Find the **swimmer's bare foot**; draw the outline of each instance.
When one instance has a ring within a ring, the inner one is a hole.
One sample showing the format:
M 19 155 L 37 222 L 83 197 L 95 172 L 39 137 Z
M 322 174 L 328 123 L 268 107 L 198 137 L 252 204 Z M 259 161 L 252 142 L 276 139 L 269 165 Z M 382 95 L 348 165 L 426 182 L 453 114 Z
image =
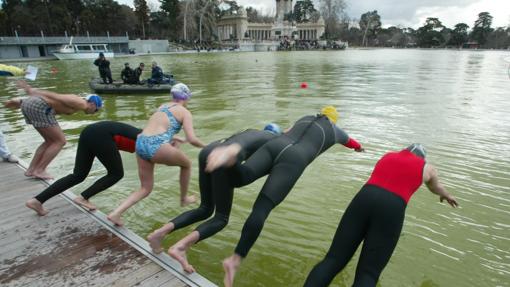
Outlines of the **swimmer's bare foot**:
M 39 179 L 46 180 L 54 179 L 54 177 L 45 171 L 41 172 L 34 172 L 32 173 L 32 177 Z
M 197 200 L 196 196 L 194 195 L 190 195 L 192 196 L 187 196 L 183 199 L 181 201 L 181 207 L 183 207 L 196 202 Z
M 192 265 L 189 264 L 187 260 L 186 253 L 186 248 L 182 246 L 173 245 L 168 251 L 169 255 L 180 263 L 184 271 L 190 274 L 191 273 L 195 272 L 195 270 Z
M 26 207 L 27 207 L 33 210 L 40 216 L 45 216 L 48 212 L 48 211 L 44 209 L 42 205 L 37 199 L 33 198 L 32 198 L 25 203 Z
M 117 226 L 122 227 L 123 225 L 123 223 L 119 215 L 113 214 L 114 213 L 110 213 L 107 217 L 108 221 L 109 220 Z
M 168 234 L 164 229 L 165 228 L 161 228 L 154 231 L 150 234 L 147 237 L 147 239 L 151 248 L 154 253 L 158 254 L 162 252 L 163 250 L 161 243 L 164 237 Z
M 27 177 L 33 177 L 33 171 L 26 170 L 28 171 L 25 171 L 24 175 Z
M 241 151 L 241 146 L 238 144 L 233 144 L 223 147 L 218 147 L 211 151 L 207 159 L 207 162 L 205 170 L 208 172 L 211 172 L 222 166 L 232 166 L 235 162 L 237 155 Z
M 85 199 L 81 196 L 77 196 L 74 200 L 73 198 L 73 202 L 91 211 L 93 211 L 97 209 L 96 206 L 89 201 Z
M 229 287 L 233 286 L 233 283 L 235 275 L 239 266 L 240 266 L 242 258 L 239 255 L 235 254 L 223 260 L 223 267 L 225 272 L 224 283 L 225 287 Z

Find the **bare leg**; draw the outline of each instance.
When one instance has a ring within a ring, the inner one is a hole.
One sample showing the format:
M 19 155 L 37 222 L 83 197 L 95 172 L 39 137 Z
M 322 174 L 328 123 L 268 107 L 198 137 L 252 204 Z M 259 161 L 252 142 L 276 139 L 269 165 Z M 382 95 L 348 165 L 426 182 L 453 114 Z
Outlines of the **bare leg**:
M 187 195 L 191 173 L 191 166 L 181 166 L 180 171 L 179 183 L 180 183 L 180 202 L 181 207 L 194 203 L 198 200 L 196 198 L 194 195 L 188 196 Z
M 175 226 L 172 222 L 166 224 L 162 227 L 152 232 L 147 238 L 151 247 L 153 252 L 157 254 L 161 253 L 163 250 L 162 245 L 161 247 L 161 242 L 166 235 L 172 232 Z
M 48 144 L 45 140 L 36 150 L 32 159 L 29 165 L 29 166 L 24 174 L 24 175 L 28 177 L 32 177 L 36 166 L 38 166 L 43 154 L 48 146 Z
M 223 266 L 225 273 L 224 281 L 224 285 L 225 287 L 229 287 L 233 286 L 233 283 L 235 275 L 241 263 L 242 259 L 242 257 L 237 254 L 233 254 L 233 255 L 227 258 L 223 261 Z
M 77 196 L 73 201 L 75 203 L 79 205 L 92 211 L 97 209 L 95 205 L 81 196 Z
M 66 143 L 65 136 L 63 132 L 59 126 L 52 126 L 54 127 L 40 128 L 35 128 L 41 135 L 45 141 L 46 147 L 43 152 L 42 152 L 38 161 L 34 167 L 32 174 L 35 177 L 45 179 L 49 179 L 54 178 L 46 172 L 46 169 L 49 164 L 56 156 L 61 150 Z
M 130 194 L 127 199 L 123 202 L 112 212 L 106 217 L 117 226 L 122 226 L 123 224 L 121 217 L 124 212 L 132 206 L 150 194 L 153 188 L 154 178 L 154 164 L 148 161 L 144 160 L 137 156 L 138 167 L 139 171 L 139 175 L 141 186 L 139 190 Z
M 194 231 L 179 241 L 175 244 L 168 250 L 168 254 L 173 258 L 177 260 L 181 265 L 184 271 L 188 273 L 192 273 L 196 271 L 195 270 L 192 265 L 190 265 L 188 261 L 186 256 L 186 252 L 189 247 L 194 244 L 199 240 L 200 236 L 199 232 Z
M 156 163 L 163 164 L 170 166 L 179 166 L 181 167 L 179 180 L 180 184 L 180 194 L 181 206 L 185 206 L 191 203 L 193 203 L 197 200 L 195 196 L 187 196 L 190 178 L 191 170 L 191 162 L 185 154 L 180 150 L 174 147 L 170 144 L 163 144 L 153 157 L 152 161 Z
M 47 214 L 48 212 L 48 211 L 44 209 L 42 205 L 37 199 L 33 198 L 29 200 L 28 200 L 25 205 L 29 208 L 35 211 L 39 216 L 43 216 Z

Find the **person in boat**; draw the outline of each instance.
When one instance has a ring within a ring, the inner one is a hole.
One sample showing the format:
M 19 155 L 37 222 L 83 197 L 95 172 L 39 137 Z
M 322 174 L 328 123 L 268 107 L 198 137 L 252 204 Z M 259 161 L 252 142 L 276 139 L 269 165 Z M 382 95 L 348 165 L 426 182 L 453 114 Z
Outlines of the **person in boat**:
M 134 70 L 133 77 L 133 81 L 131 81 L 135 84 L 143 84 L 144 82 L 145 81 L 141 81 L 140 78 L 144 70 L 145 65 L 144 65 L 143 61 L 142 63 L 140 63 L 138 67 Z
M 136 84 L 136 82 L 134 82 L 134 70 L 130 68 L 129 63 L 125 63 L 124 65 L 124 69 L 121 72 L 121 79 L 122 79 L 124 84 Z
M 366 183 L 356 195 L 343 214 L 335 234 L 330 248 L 323 260 L 318 263 L 311 271 L 306 280 L 304 287 L 328 286 L 333 279 L 348 263 L 363 240 L 363 245 L 356 270 L 353 286 L 376 286 L 379 276 L 388 262 L 398 242 L 405 217 L 405 212 L 407 204 L 414 192 L 424 183 L 431 192 L 439 196 L 441 203 L 445 199 L 453 208 L 458 206 L 456 199 L 448 193 L 440 182 L 435 168 L 425 161 L 426 152 L 423 146 L 415 143 L 400 151 L 387 153 L 377 162 L 371 175 Z
M 254 204 L 251 212 L 243 227 L 240 239 L 233 255 L 223 261 L 223 266 L 225 271 L 224 284 L 228 287 L 232 286 L 237 270 L 262 231 L 264 223 L 271 211 L 285 199 L 306 168 L 315 158 L 335 144 L 341 144 L 358 152 L 365 151 L 362 146 L 336 125 L 338 113 L 334 106 L 326 106 L 316 115 L 305 116 L 296 121 L 292 127 L 283 134 L 268 142 L 259 149 L 242 164 L 237 163 L 229 177 L 234 186 L 243 186 L 251 183 L 263 176 L 268 176 Z M 211 172 L 222 166 L 231 166 L 236 163 L 235 159 L 241 150 L 241 146 L 237 144 L 232 144 L 225 147 L 217 147 L 208 157 L 206 171 Z
M 151 77 L 148 81 L 149 84 L 171 84 L 173 76 L 174 75 L 170 75 L 164 74 L 162 68 L 157 65 L 157 62 L 153 61 L 152 64 L 152 70 Z
M 146 126 L 136 140 L 136 151 L 140 182 L 141 185 L 139 190 L 130 194 L 127 199 L 120 204 L 116 209 L 106 217 L 117 226 L 122 226 L 121 216 L 128 209 L 139 201 L 148 196 L 152 191 L 154 183 L 154 168 L 155 164 L 164 164 L 170 166 L 180 166 L 180 172 L 179 180 L 180 186 L 180 199 L 181 207 L 196 202 L 195 196 L 188 196 L 188 190 L 191 172 L 191 161 L 178 147 L 180 143 L 188 142 L 193 146 L 201 148 L 205 146 L 194 134 L 192 115 L 186 106 L 192 95 L 190 90 L 185 84 L 179 83 L 171 88 L 172 102 L 162 105 L 158 109 L 150 118 Z M 186 138 L 185 140 L 176 136 L 175 135 L 183 128 Z
M 72 173 L 56 181 L 36 196 L 26 202 L 26 206 L 34 210 L 38 215 L 43 216 L 49 212 L 43 208 L 43 204 L 48 200 L 53 197 L 84 181 L 90 173 L 94 159 L 97 158 L 107 170 L 107 174 L 96 181 L 73 200 L 74 202 L 90 210 L 95 210 L 96 206 L 89 201 L 91 197 L 109 188 L 123 178 L 124 174 L 122 159 L 119 151 L 123 151 L 134 153 L 136 139 L 141 130 L 130 125 L 123 123 L 111 121 L 101 121 L 87 126 L 80 133 L 76 155 L 74 169 Z
M 100 52 L 98 58 L 94 61 L 94 65 L 98 66 L 99 73 L 101 78 L 103 82 L 103 84 L 110 84 L 113 82 L 111 74 L 110 66 L 110 62 L 105 57 L 103 52 Z
M 147 238 L 154 253 L 158 253 L 162 252 L 161 242 L 165 236 L 174 231 L 206 219 L 215 213 L 213 217 L 199 226 L 191 233 L 183 238 L 169 249 L 168 253 L 180 263 L 185 271 L 189 273 L 194 272 L 193 266 L 188 263 L 186 255 L 187 249 L 198 242 L 210 237 L 219 232 L 227 225 L 232 205 L 234 187 L 233 187 L 228 178 L 228 170 L 221 168 L 211 173 L 205 171 L 207 157 L 213 149 L 219 146 L 225 146 L 235 143 L 240 145 L 242 149 L 240 156 L 235 160 L 242 162 L 252 154 L 265 143 L 279 135 L 281 131 L 277 124 L 270 123 L 262 130 L 249 129 L 235 134 L 226 139 L 213 142 L 202 149 L 199 155 L 199 182 L 201 203 L 198 208 L 185 212 L 173 219 L 168 223 L 151 233 Z
M 61 94 L 45 90 L 33 88 L 24 81 L 18 81 L 17 86 L 24 90 L 29 97 L 23 98 L 17 98 L 9 100 L 4 103 L 5 107 L 21 110 L 27 124 L 31 124 L 43 138 L 44 142 L 37 148 L 28 168 L 25 173 L 26 176 L 44 179 L 50 179 L 54 178 L 46 171 L 47 167 L 60 151 L 66 143 L 65 136 L 55 117 L 56 114 L 64 114 L 69 115 L 81 111 L 87 114 L 92 114 L 97 112 L 103 105 L 102 99 L 97 95 L 91 94 L 83 98 L 73 94 Z

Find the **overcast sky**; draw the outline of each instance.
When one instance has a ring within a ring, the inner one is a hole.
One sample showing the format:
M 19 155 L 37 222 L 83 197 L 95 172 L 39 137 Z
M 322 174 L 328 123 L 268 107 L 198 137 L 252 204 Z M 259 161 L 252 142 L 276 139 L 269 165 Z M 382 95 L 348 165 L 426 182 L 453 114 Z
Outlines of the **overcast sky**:
M 510 0 L 346 0 L 348 6 L 347 11 L 348 15 L 353 18 L 359 19 L 362 14 L 368 11 L 377 10 L 384 27 L 395 25 L 417 28 L 423 26 L 424 20 L 428 17 L 437 17 L 446 26 L 452 28 L 455 24 L 463 22 L 472 27 L 480 12 L 488 12 L 494 17 L 492 27 L 508 26 L 510 23 Z M 251 6 L 256 8 L 266 14 L 274 14 L 276 5 L 274 0 L 237 0 L 237 3 L 246 7 Z M 153 9 L 159 6 L 159 0 L 147 0 Z M 132 6 L 133 0 L 118 0 L 119 2 Z M 314 4 L 319 2 L 314 0 Z

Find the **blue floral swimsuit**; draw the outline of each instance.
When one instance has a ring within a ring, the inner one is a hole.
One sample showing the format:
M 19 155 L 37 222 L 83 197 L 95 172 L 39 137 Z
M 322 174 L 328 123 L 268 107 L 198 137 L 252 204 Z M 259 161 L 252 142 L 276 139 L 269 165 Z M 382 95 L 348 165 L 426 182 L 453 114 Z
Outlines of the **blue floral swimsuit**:
M 162 145 L 171 141 L 174 135 L 178 133 L 181 129 L 182 125 L 168 109 L 176 105 L 168 106 L 165 105 L 158 110 L 160 112 L 164 112 L 167 116 L 169 120 L 170 124 L 168 130 L 165 132 L 160 134 L 147 136 L 142 134 L 139 135 L 136 141 L 136 152 L 141 158 L 145 160 L 150 161 Z

